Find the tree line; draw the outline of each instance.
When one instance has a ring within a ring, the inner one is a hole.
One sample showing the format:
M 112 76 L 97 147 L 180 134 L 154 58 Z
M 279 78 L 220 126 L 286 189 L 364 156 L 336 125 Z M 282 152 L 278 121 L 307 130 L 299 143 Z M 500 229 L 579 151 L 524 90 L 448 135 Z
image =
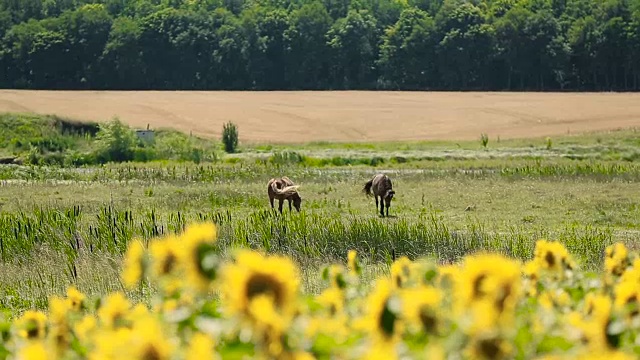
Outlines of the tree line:
M 640 0 L 132 0 L 0 0 L 0 88 L 70 89 L 182 89 L 197 90 L 220 89 L 336 89 L 469 90 L 575 90 L 579 91 L 636 90 L 640 89 Z

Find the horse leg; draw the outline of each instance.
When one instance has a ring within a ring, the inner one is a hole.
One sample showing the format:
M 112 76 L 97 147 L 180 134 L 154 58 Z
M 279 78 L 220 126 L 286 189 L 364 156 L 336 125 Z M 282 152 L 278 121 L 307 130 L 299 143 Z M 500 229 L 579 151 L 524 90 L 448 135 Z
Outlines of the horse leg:
M 271 208 L 274 209 L 274 198 L 272 197 L 269 198 L 270 202 Z
M 389 217 L 389 205 L 387 205 L 386 208 L 386 216 Z
M 280 214 L 282 214 L 283 208 L 283 204 L 284 200 L 283 199 L 279 199 L 279 210 Z
M 378 210 L 378 199 L 377 195 L 374 194 L 375 201 L 376 205 L 376 213 Z

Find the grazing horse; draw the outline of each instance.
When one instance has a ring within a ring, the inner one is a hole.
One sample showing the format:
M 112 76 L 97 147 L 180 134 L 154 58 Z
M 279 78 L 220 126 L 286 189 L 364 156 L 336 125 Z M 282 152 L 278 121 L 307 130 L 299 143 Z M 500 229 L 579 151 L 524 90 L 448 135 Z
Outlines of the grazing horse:
M 380 212 L 381 216 L 385 216 L 383 209 L 386 204 L 386 216 L 389 217 L 389 208 L 395 192 L 392 188 L 392 183 L 388 176 L 384 174 L 377 174 L 370 180 L 364 185 L 363 192 L 369 195 L 374 195 L 376 203 L 376 211 L 378 208 L 378 196 L 380 196 Z
M 299 186 L 295 185 L 287 176 L 278 179 L 274 178 L 268 181 L 268 195 L 272 209 L 274 209 L 274 199 L 279 199 L 279 211 L 281 214 L 284 200 L 288 201 L 290 211 L 292 211 L 292 202 L 297 211 L 300 212 L 300 208 L 302 200 L 297 190 Z

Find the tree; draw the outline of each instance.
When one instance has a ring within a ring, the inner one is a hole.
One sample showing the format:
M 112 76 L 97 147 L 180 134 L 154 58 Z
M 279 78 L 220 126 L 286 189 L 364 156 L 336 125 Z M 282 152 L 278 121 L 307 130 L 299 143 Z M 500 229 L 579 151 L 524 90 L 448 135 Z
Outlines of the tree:
M 338 20 L 327 33 L 328 42 L 333 54 L 333 65 L 331 71 L 333 83 L 339 88 L 361 88 L 374 82 L 374 62 L 376 55 L 376 20 L 365 10 L 358 11 L 350 10 L 346 17 Z
M 488 71 L 491 66 L 495 51 L 494 30 L 492 26 L 486 23 L 481 9 L 474 5 L 466 2 L 459 6 L 453 1 L 444 4 L 436 18 L 439 32 L 443 34 L 437 48 L 439 58 L 438 67 L 442 77 L 442 84 L 447 88 L 483 88 L 487 86 Z
M 262 58 L 264 62 L 260 65 L 262 75 L 261 78 L 254 78 L 256 83 L 261 85 L 260 87 L 268 89 L 281 89 L 288 86 L 286 77 L 287 67 L 286 57 L 287 47 L 286 30 L 290 27 L 289 16 L 286 10 L 282 9 L 274 9 L 267 12 L 264 17 L 260 17 L 256 24 L 261 47 L 263 54 Z
M 104 88 L 137 89 L 144 88 L 146 84 L 145 78 L 146 68 L 141 57 L 140 39 L 141 29 L 138 21 L 126 17 L 115 19 L 107 43 L 99 59 L 100 70 L 100 78 Z
M 90 87 L 93 79 L 97 73 L 98 60 L 104 49 L 107 43 L 113 22 L 111 17 L 104 6 L 99 4 L 90 4 L 81 7 L 74 11 L 66 13 L 61 17 L 61 25 L 65 28 L 61 30 L 67 34 L 67 38 L 69 46 L 68 60 L 74 62 L 73 66 L 75 70 L 74 78 L 76 83 L 85 84 Z
M 386 30 L 382 40 L 379 63 L 383 82 L 391 84 L 390 86 L 397 88 L 422 88 L 431 84 L 435 75 L 434 63 L 436 59 L 434 49 L 437 42 L 435 31 L 435 24 L 432 18 L 424 11 L 417 9 L 408 9 L 403 11 L 398 22 Z
M 497 19 L 494 25 L 496 33 L 496 38 L 498 49 L 498 57 L 504 65 L 503 73 L 507 73 L 506 88 L 510 90 L 514 88 L 513 80 L 515 76 L 519 89 L 525 88 L 525 79 L 531 66 L 529 57 L 528 40 L 528 36 L 525 32 L 526 25 L 529 17 L 533 16 L 530 10 L 522 7 L 516 7 L 510 9 L 501 17 Z
M 328 47 L 325 36 L 333 23 L 324 5 L 318 1 L 314 1 L 292 12 L 290 26 L 285 35 L 288 42 L 287 50 L 288 66 L 288 80 L 290 85 L 295 88 L 311 89 L 326 88 L 328 84 L 326 76 L 329 66 Z

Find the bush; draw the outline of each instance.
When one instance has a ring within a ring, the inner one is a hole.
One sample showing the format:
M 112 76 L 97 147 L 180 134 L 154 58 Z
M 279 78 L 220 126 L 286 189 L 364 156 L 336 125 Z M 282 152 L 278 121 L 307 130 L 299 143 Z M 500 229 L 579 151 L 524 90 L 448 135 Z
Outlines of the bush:
M 486 148 L 488 144 L 489 140 L 488 134 L 484 133 L 482 133 L 481 136 L 481 143 L 484 148 Z
M 237 147 L 238 143 L 238 130 L 236 125 L 231 122 L 227 122 L 229 123 L 223 125 L 222 141 L 224 145 L 225 151 L 228 153 L 232 153 L 236 152 Z
M 136 136 L 133 130 L 116 118 L 109 123 L 100 125 L 100 129 L 96 136 L 97 147 L 96 152 L 96 157 L 99 162 L 108 162 L 110 161 L 117 162 L 131 161 L 134 157 L 134 149 L 137 144 Z

